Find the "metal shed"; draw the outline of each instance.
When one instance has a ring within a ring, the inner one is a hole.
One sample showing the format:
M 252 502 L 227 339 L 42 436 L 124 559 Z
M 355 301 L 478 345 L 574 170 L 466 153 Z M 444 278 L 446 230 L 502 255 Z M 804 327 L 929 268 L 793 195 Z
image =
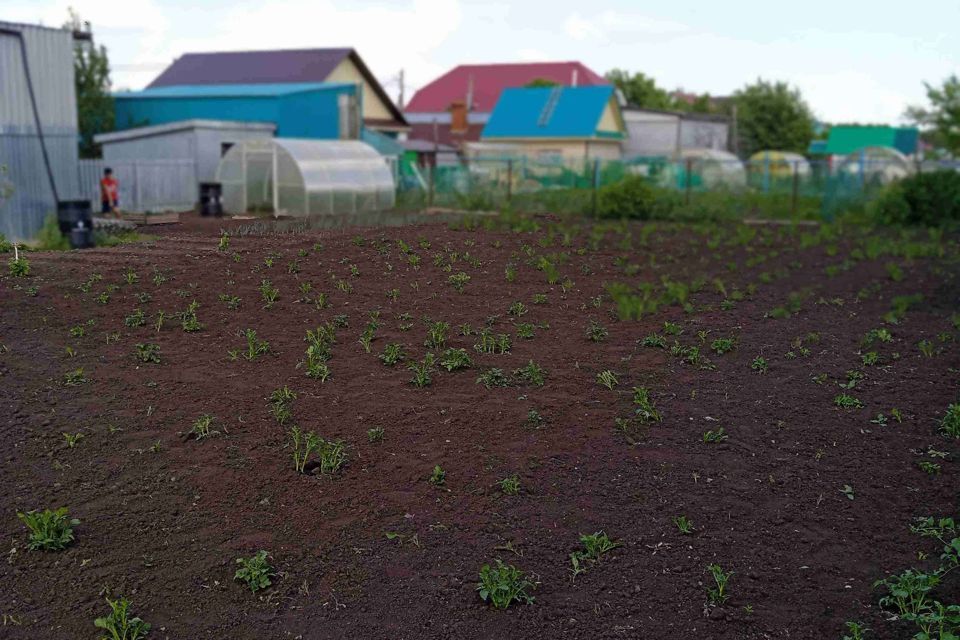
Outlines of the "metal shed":
M 79 194 L 77 172 L 78 150 L 78 130 L 73 61 L 74 34 L 70 31 L 0 21 L 0 165 L 6 166 L 6 175 L 0 175 L 0 233 L 13 240 L 27 240 L 36 235 L 47 215 L 56 212 L 56 196 L 63 200 L 75 198 Z M 42 135 L 57 194 L 51 187 L 44 161 L 44 148 L 35 118 L 31 94 L 35 97 Z
M 671 157 L 690 149 L 711 149 L 721 151 L 727 150 L 729 135 L 729 119 L 724 116 L 708 114 L 696 114 L 627 107 L 622 112 L 629 134 L 623 145 L 624 158 L 664 156 Z

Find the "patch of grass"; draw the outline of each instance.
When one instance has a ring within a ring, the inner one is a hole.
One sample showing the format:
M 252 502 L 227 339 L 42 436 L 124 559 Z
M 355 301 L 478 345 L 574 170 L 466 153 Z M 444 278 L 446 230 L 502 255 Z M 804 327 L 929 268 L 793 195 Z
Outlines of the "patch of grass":
M 250 589 L 252 593 L 269 587 L 272 583 L 271 578 L 276 574 L 268 561 L 268 552 L 264 550 L 260 550 L 253 556 L 249 558 L 237 558 L 236 563 L 241 566 L 235 573 L 234 580 L 244 582 Z
M 494 566 L 486 564 L 481 567 L 479 574 L 479 582 L 477 589 L 482 600 L 491 604 L 498 609 L 505 609 L 514 603 L 521 604 L 532 604 L 535 598 L 527 592 L 535 588 L 535 583 L 529 580 L 524 572 L 512 565 L 504 564 L 500 559 L 496 559 Z

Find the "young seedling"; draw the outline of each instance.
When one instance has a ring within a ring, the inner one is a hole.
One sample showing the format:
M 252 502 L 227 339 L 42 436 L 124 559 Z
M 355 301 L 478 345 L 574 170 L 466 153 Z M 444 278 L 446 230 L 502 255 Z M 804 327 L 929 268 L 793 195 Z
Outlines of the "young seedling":
M 446 473 L 440 465 L 436 465 L 433 469 L 431 474 L 428 479 L 429 483 L 437 487 L 445 485 Z
M 717 564 L 710 564 L 707 568 L 711 575 L 714 581 L 714 587 L 708 587 L 708 598 L 710 603 L 716 606 L 721 606 L 728 600 L 729 596 L 726 591 L 728 581 L 735 572 L 726 572 Z
M 719 355 L 722 355 L 734 349 L 734 342 L 733 338 L 716 338 L 711 344 L 711 349 Z
M 693 522 L 684 515 L 676 516 L 671 519 L 681 534 L 690 535 L 694 532 Z
M 73 527 L 80 524 L 79 520 L 69 518 L 66 506 L 53 510 L 18 512 L 17 515 L 30 532 L 28 547 L 31 550 L 60 551 L 67 547 L 74 540 Z
M 434 365 L 435 359 L 433 353 L 427 353 L 421 362 L 412 362 L 407 366 L 413 373 L 413 377 L 410 381 L 416 388 L 423 388 L 431 385 L 432 381 L 432 373 L 435 369 Z
M 124 324 L 128 327 L 133 328 L 143 326 L 146 322 L 146 318 L 143 310 L 138 308 L 133 311 L 135 312 L 125 317 Z
M 846 484 L 839 491 L 847 497 L 851 501 L 855 499 L 855 493 L 853 488 L 850 485 Z
M 489 389 L 495 387 L 504 387 L 509 386 L 510 380 L 504 372 L 498 368 L 490 368 L 479 375 L 476 381 L 477 384 L 482 384 Z
M 751 369 L 758 372 L 762 374 L 767 372 L 768 368 L 768 364 L 766 360 L 761 356 L 757 356 L 751 363 Z
M 466 285 L 472 279 L 469 275 L 461 271 L 448 277 L 448 282 L 457 292 L 462 294 Z
M 68 372 L 64 376 L 64 384 L 71 386 L 75 386 L 87 383 L 89 381 L 85 376 L 83 368 L 78 368 Z
M 10 275 L 14 277 L 20 278 L 29 276 L 30 272 L 30 265 L 28 260 L 24 257 L 20 257 L 16 258 L 13 258 L 8 261 L 8 270 Z
M 650 397 L 650 390 L 644 387 L 634 387 L 633 403 L 635 406 L 635 417 L 645 423 L 654 422 L 660 422 L 662 417 L 659 411 L 655 406 Z
M 518 323 L 516 326 L 516 334 L 519 339 L 533 339 L 535 335 L 535 326 L 531 323 Z
M 368 441 L 372 443 L 377 442 L 382 442 L 384 438 L 385 432 L 384 428 L 382 426 L 378 426 L 367 430 Z
M 616 376 L 612 370 L 605 370 L 598 373 L 596 377 L 597 383 L 606 388 L 612 390 L 619 384 Z
M 213 420 L 213 416 L 206 414 L 202 414 L 193 424 L 191 429 L 188 433 L 188 435 L 199 441 L 211 436 L 218 435 L 219 431 L 213 431 L 211 427 Z
M 513 496 L 518 494 L 520 490 L 520 481 L 517 474 L 513 474 L 498 481 L 497 484 L 501 492 L 507 495 Z
M 236 571 L 234 579 L 245 583 L 250 589 L 252 593 L 269 587 L 272 583 L 271 578 L 276 574 L 267 559 L 269 554 L 264 550 L 260 550 L 253 556 L 249 558 L 237 558 L 236 563 L 241 567 Z
M 703 434 L 702 439 L 704 443 L 719 443 L 729 439 L 723 427 L 719 427 L 716 431 L 712 430 L 708 430 Z
M 137 617 L 132 617 L 129 610 L 131 602 L 122 597 L 115 601 L 111 601 L 108 597 L 106 601 L 112 612 L 107 616 L 94 619 L 94 626 L 99 629 L 103 629 L 108 635 L 101 638 L 101 640 L 141 640 L 146 637 L 151 628 L 150 624 Z
M 585 333 L 588 340 L 598 343 L 604 341 L 608 337 L 609 333 L 607 329 L 594 321 L 590 321 Z
M 261 355 L 269 353 L 270 349 L 269 343 L 265 340 L 259 339 L 255 330 L 248 328 L 240 334 L 247 341 L 247 348 L 243 355 L 246 360 L 253 361 Z
M 656 333 L 654 333 L 647 336 L 641 340 L 641 345 L 645 347 L 649 347 L 665 349 L 667 345 L 666 337 Z
M 263 308 L 268 309 L 272 308 L 279 296 L 279 290 L 267 279 L 263 279 L 259 287 L 259 290 L 264 304 Z
M 379 358 L 386 366 L 392 366 L 403 361 L 405 359 L 406 355 L 402 344 L 396 343 L 389 343 L 384 347 L 384 351 L 380 354 Z
M 203 326 L 198 320 L 196 312 L 200 305 L 197 301 L 192 301 L 185 311 L 179 313 L 182 328 L 184 332 L 196 332 L 201 330 Z
M 66 442 L 68 448 L 74 448 L 80 440 L 84 438 L 84 434 L 80 432 L 73 434 L 68 433 L 64 431 L 63 435 Z
M 449 323 L 441 321 L 428 323 L 428 336 L 423 345 L 430 349 L 443 349 L 450 327 Z
M 270 410 L 277 423 L 283 426 L 291 416 L 291 402 L 297 398 L 297 394 L 285 386 L 273 391 L 269 398 L 270 406 Z
M 863 406 L 862 402 L 858 399 L 846 393 L 838 394 L 834 399 L 835 406 L 846 409 L 852 408 L 861 409 Z
M 508 314 L 516 317 L 520 317 L 527 314 L 528 310 L 526 306 L 522 302 L 519 301 L 512 303 L 508 310 Z
M 538 387 L 542 387 L 545 381 L 546 373 L 542 367 L 541 367 L 532 360 L 530 360 L 527 365 L 518 369 L 514 370 L 513 375 L 518 381 Z
M 583 549 L 579 549 L 570 554 L 571 568 L 574 577 L 587 571 L 589 565 L 599 563 L 603 554 L 607 553 L 621 544 L 612 540 L 605 532 L 600 531 L 593 534 L 581 534 L 580 539 Z
M 940 431 L 944 436 L 956 439 L 960 439 L 960 403 L 955 403 L 948 406 L 944 415 L 939 424 Z M 899 415 L 899 410 L 896 414 Z
M 530 604 L 534 603 L 534 597 L 528 594 L 528 590 L 534 589 L 536 585 L 527 578 L 525 573 L 512 565 L 505 564 L 497 558 L 493 567 L 488 564 L 482 566 L 479 573 L 479 582 L 477 589 L 482 600 L 491 603 L 496 609 L 505 609 L 515 602 L 519 604 Z
M 848 621 L 844 623 L 851 635 L 844 635 L 842 640 L 864 640 L 868 631 L 871 630 L 859 622 Z

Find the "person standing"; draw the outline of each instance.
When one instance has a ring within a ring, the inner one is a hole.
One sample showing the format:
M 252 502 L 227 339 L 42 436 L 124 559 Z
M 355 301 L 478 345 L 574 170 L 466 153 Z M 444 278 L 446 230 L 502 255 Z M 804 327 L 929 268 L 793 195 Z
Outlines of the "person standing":
M 102 207 L 101 214 L 112 214 L 119 217 L 118 206 L 118 182 L 113 176 L 112 169 L 108 167 L 104 169 L 104 175 L 100 182 L 101 200 Z

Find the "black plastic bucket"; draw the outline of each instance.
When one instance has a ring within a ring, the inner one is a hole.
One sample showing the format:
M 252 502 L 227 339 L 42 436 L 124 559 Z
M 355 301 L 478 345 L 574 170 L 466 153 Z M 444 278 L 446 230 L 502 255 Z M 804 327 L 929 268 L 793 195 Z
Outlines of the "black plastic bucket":
M 82 249 L 94 247 L 93 235 L 93 231 L 91 227 L 85 226 L 82 227 L 78 226 L 70 231 L 69 236 L 70 246 L 75 249 Z
M 67 201 L 60 201 L 57 208 L 58 216 L 58 222 L 61 233 L 68 236 L 74 228 L 78 227 L 82 223 L 83 228 L 92 229 L 92 216 L 91 203 L 87 200 L 69 200 Z
M 223 216 L 222 197 L 222 184 L 217 182 L 203 182 L 199 184 L 199 196 L 200 214 L 203 216 Z

